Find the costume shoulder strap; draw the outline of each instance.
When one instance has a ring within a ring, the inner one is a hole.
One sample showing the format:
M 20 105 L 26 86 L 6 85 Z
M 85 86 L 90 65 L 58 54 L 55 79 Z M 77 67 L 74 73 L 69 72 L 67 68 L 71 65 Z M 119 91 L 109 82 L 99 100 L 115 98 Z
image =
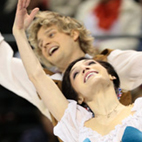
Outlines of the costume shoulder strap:
M 107 61 L 107 56 L 114 50 L 108 49 L 103 50 L 101 53 L 100 53 L 96 55 L 94 55 L 96 56 L 92 59 L 97 60 Z
M 54 73 L 46 68 L 43 68 L 43 70 L 44 70 L 46 74 L 53 75 Z

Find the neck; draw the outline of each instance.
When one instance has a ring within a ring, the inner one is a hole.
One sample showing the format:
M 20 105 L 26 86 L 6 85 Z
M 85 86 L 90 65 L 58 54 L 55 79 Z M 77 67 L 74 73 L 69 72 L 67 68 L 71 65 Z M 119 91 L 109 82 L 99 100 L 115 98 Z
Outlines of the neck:
M 109 87 L 111 88 L 103 89 L 99 92 L 98 92 L 93 96 L 95 96 L 92 102 L 87 103 L 88 105 L 94 113 L 95 115 L 95 117 L 107 117 L 107 118 L 111 116 L 113 113 L 114 112 L 119 108 L 121 108 L 119 107 L 124 105 L 121 105 L 117 98 L 115 91 L 113 88 L 114 87 Z
M 58 67 L 61 72 L 64 73 L 70 63 L 80 58 L 85 56 L 85 53 L 80 49 L 81 50 L 76 50 L 71 56 L 66 59 L 67 60 L 59 63 L 61 64 L 58 64 Z

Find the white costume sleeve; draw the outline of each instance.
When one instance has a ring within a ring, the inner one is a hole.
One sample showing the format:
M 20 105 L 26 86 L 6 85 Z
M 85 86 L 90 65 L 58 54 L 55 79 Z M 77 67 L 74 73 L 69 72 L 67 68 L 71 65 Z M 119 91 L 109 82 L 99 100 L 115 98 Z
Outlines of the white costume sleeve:
M 22 97 L 30 102 L 35 106 L 47 117 L 51 120 L 51 118 L 49 112 L 45 106 L 42 100 L 40 100 L 36 92 L 36 90 L 34 86 L 29 79 L 26 72 L 22 62 L 20 59 L 16 58 L 13 57 L 13 52 L 11 48 L 4 40 L 4 39 L 0 33 L 0 85 L 4 86 L 4 87 L 13 92 L 21 97 Z
M 127 91 L 128 90 L 132 90 L 136 88 L 137 87 L 142 84 L 142 52 L 138 52 L 133 50 L 128 50 L 124 51 L 120 50 L 115 50 L 111 52 L 107 59 L 108 59 L 108 62 L 111 63 L 117 72 L 120 78 L 121 86 L 120 86 L 123 90 Z
M 78 105 L 76 101 L 70 100 L 70 102 L 67 109 L 66 110 L 62 118 L 54 128 L 54 134 L 60 138 L 61 138 L 62 141 L 67 142 L 81 142 L 79 141 L 84 142 L 80 139 L 83 139 L 84 141 L 86 133 L 82 132 L 82 127 L 84 127 L 84 125 L 85 121 L 90 120 L 88 119 L 92 118 L 92 113 L 87 111 L 86 109 Z

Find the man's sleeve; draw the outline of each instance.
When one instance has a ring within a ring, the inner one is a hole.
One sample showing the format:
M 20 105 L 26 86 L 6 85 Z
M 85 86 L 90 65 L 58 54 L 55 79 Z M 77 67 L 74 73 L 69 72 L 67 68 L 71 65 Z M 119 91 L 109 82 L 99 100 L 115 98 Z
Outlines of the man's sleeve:
M 138 52 L 133 50 L 124 50 L 126 51 L 120 50 L 113 50 L 109 55 L 107 58 L 108 62 L 114 67 L 118 74 L 120 78 L 121 83 L 121 87 L 122 89 L 127 91 L 128 90 L 132 90 L 141 85 L 142 83 L 142 52 Z
M 8 43 L 4 41 L 4 39 L 0 33 L 0 85 L 13 92 L 19 96 L 25 99 L 37 107 L 44 115 L 50 119 L 51 119 L 49 112 L 42 101 L 38 96 L 35 88 L 31 81 L 29 79 L 22 62 L 21 59 L 15 58 L 13 56 L 13 52 L 11 48 Z

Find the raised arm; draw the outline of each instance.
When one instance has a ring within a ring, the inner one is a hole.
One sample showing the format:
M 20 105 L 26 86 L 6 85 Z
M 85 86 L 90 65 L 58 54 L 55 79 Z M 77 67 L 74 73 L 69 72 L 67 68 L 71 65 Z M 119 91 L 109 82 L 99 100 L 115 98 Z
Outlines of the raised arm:
M 41 66 L 38 60 L 35 56 L 35 55 L 28 42 L 25 32 L 26 29 L 32 21 L 34 17 L 38 11 L 38 8 L 36 8 L 32 11 L 30 15 L 27 14 L 27 12 L 26 8 L 28 7 L 30 0 L 18 0 L 17 8 L 14 25 L 13 26 L 13 34 L 16 40 L 21 57 L 26 70 L 30 80 L 32 81 L 37 91 L 40 95 L 45 104 L 49 110 L 58 121 L 62 118 L 63 115 L 66 108 L 67 108 L 68 102 L 66 98 L 63 95 L 54 82 L 47 76 L 46 75 Z

